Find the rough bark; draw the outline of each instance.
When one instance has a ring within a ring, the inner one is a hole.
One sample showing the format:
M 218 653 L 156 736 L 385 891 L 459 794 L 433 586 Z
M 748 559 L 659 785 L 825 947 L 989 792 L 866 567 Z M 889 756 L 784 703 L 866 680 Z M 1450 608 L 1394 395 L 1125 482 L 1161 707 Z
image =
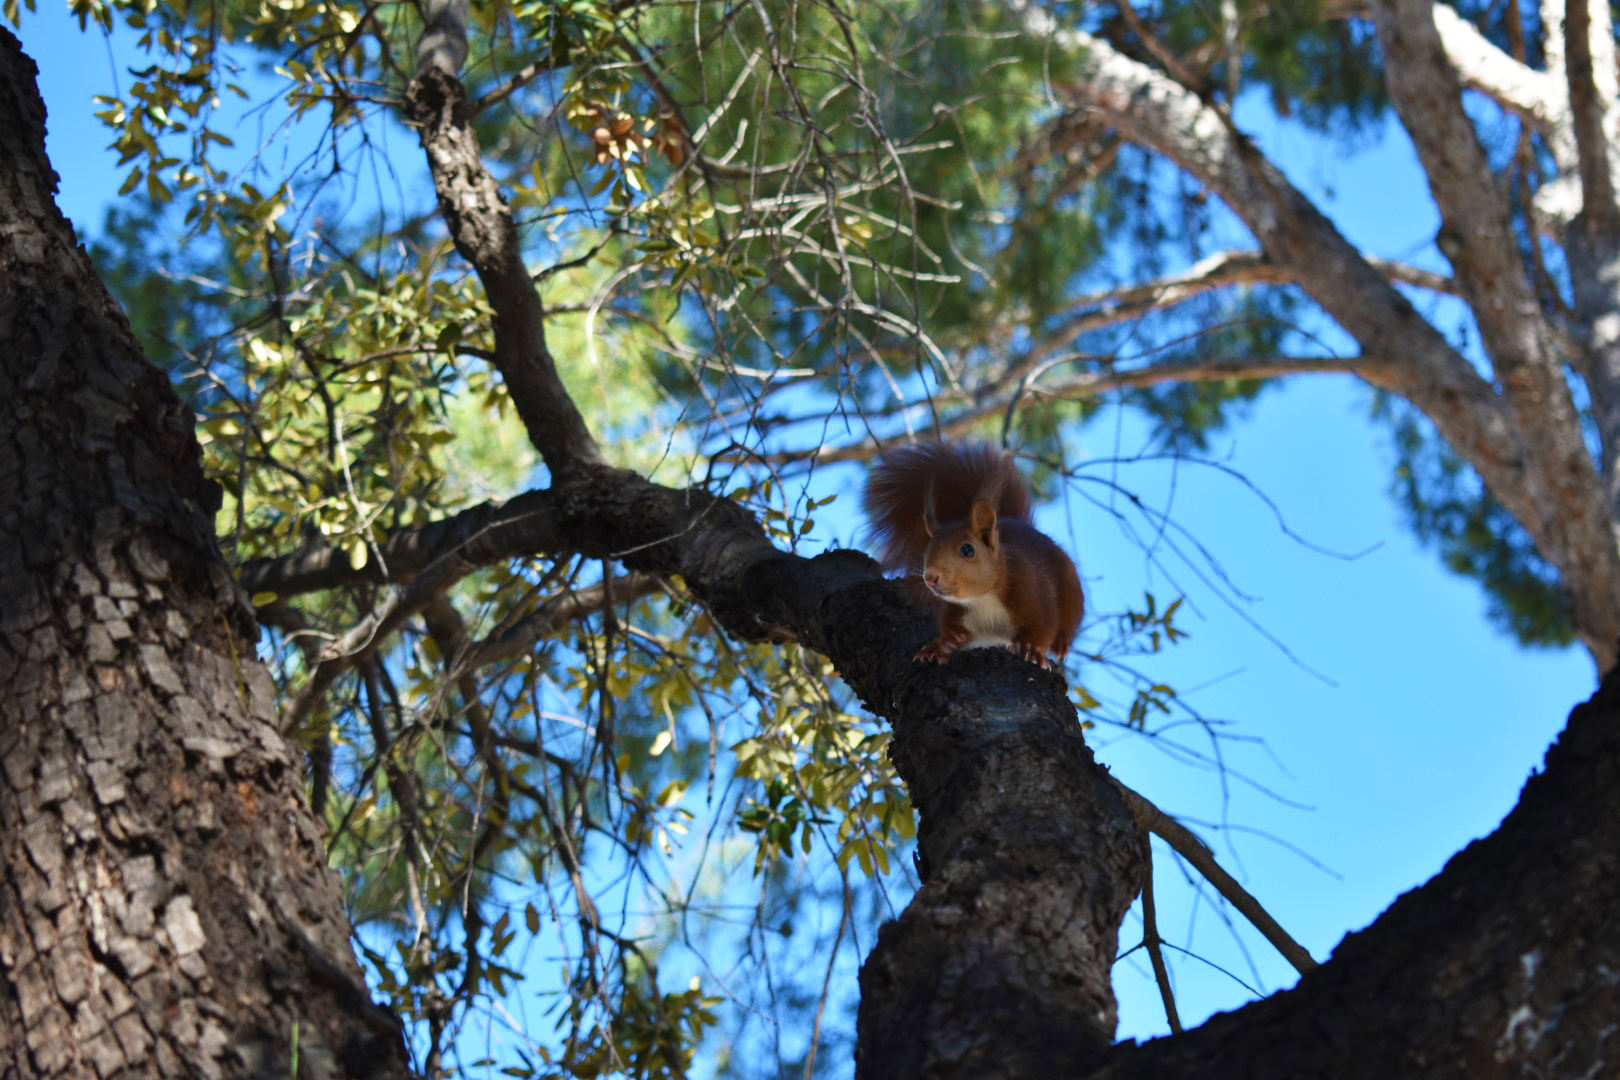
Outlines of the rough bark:
M 465 89 L 453 71 L 445 71 L 445 49 L 411 81 L 405 97 L 405 115 L 416 127 L 431 170 L 441 211 L 458 251 L 476 271 L 493 307 L 497 365 L 532 441 L 554 475 L 560 475 L 574 464 L 590 465 L 602 460 L 596 442 L 560 379 L 546 343 L 542 303 L 523 259 L 515 225 L 492 175 L 484 165 Z
M 923 888 L 901 919 L 885 928 L 863 970 L 858 1062 L 861 1076 L 1407 1076 L 1512 1076 L 1600 1074 L 1620 1051 L 1620 932 L 1620 686 L 1613 681 L 1577 715 L 1509 820 L 1288 992 L 1166 1041 L 1109 1049 L 1114 1013 L 1108 982 L 1119 923 L 1142 878 L 1142 843 L 1116 790 L 1085 748 L 1059 679 L 994 651 L 962 655 L 944 670 L 909 660 L 932 629 L 862 555 L 845 551 L 806 560 L 777 551 L 736 505 L 699 491 L 673 491 L 597 463 L 595 445 L 566 396 L 544 351 L 543 314 L 476 146 L 458 82 L 436 67 L 418 78 L 410 99 L 457 244 L 485 277 L 496 312 L 497 363 L 554 473 L 551 489 L 399 541 L 426 566 L 479 545 L 526 545 L 619 560 L 632 570 L 681 575 L 725 627 L 746 638 L 795 638 L 828 655 L 870 709 L 893 722 L 895 760 L 917 803 Z M 0 448 L 0 851 L 0 1075 L 286 1072 L 293 1023 L 312 1074 L 403 1073 L 398 1032 L 367 1003 L 290 758 L 270 731 L 266 680 L 246 654 L 253 630 L 209 540 L 210 487 L 200 478 L 187 417 L 159 375 L 136 363 L 128 331 L 50 206 L 50 179 L 35 137 L 20 156 L 1 118 L 0 212 L 24 225 L 0 232 L 0 340 L 15 344 L 0 367 L 0 398 L 19 411 Z M 1410 341 L 1386 327 L 1371 354 L 1415 365 L 1468 424 L 1500 425 L 1502 476 L 1527 467 L 1511 414 L 1365 262 L 1317 268 L 1310 243 L 1348 248 L 1262 164 L 1209 160 L 1210 175 L 1238 195 L 1285 194 L 1281 211 L 1251 202 L 1270 257 L 1346 289 L 1347 302 L 1415 323 Z M 0 91 L 39 123 L 30 81 L 6 67 Z M 316 554 L 284 572 L 314 583 L 334 572 Z
M 1577 708 L 1546 758 L 1545 770 L 1527 782 L 1517 806 L 1495 833 L 1464 848 L 1431 882 L 1401 898 L 1368 929 L 1345 938 L 1330 960 L 1286 992 L 1214 1019 L 1192 1032 L 1139 1046 L 1120 1046 L 1097 1080 L 1131 1077 L 1268 1078 L 1569 1077 L 1614 1075 L 1620 1053 L 1620 816 L 1620 674 L 1617 669 L 1589 702 Z
M 56 178 L 43 154 L 44 109 L 34 86 L 36 70 L 10 34 L 0 29 L 0 1076 L 289 1076 L 295 1047 L 302 1076 L 405 1076 L 409 1072 L 397 1020 L 372 1004 L 349 944 L 336 877 L 327 867 L 320 830 L 304 801 L 299 764 L 274 729 L 271 682 L 255 657 L 256 627 L 212 539 L 218 490 L 202 475 L 192 418 L 162 374 L 142 359 L 125 318 L 104 289 L 53 201 Z
M 1600 439 L 1600 462 L 1609 514 L 1620 522 L 1620 210 L 1613 181 L 1611 135 L 1617 121 L 1613 87 L 1613 40 L 1605 6 L 1570 0 L 1565 4 L 1568 36 L 1566 69 L 1571 118 L 1568 123 L 1577 155 L 1581 210 L 1565 230 L 1565 248 L 1570 267 L 1575 313 L 1581 341 L 1580 369 L 1591 391 L 1593 416 Z M 1604 78 L 1599 57 L 1606 59 L 1609 72 Z
M 912 664 L 905 710 L 894 717 L 894 760 L 919 811 L 919 866 L 925 882 L 897 921 L 885 925 L 861 972 L 857 1077 L 1028 1077 L 1079 1073 L 1097 1063 L 1112 1041 L 1116 1018 L 1111 976 L 1119 926 L 1143 881 L 1146 847 L 1116 790 L 1092 759 L 1060 682 L 1042 673 L 1008 668 L 1007 658 L 982 651 L 957 655 L 949 681 Z

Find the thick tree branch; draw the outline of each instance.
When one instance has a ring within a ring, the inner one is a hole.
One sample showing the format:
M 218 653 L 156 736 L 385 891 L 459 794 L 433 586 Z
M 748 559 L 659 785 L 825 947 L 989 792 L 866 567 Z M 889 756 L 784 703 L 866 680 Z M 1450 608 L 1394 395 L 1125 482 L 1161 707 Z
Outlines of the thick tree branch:
M 1551 383 L 1561 379 L 1550 336 L 1541 329 L 1538 300 L 1519 256 L 1506 201 L 1501 197 L 1472 122 L 1463 109 L 1459 85 L 1436 32 L 1433 0 L 1377 0 L 1374 9 L 1391 98 L 1414 143 L 1443 220 L 1438 245 L 1451 262 L 1511 404 L 1517 386 L 1556 411 L 1532 414 L 1542 419 L 1536 428 L 1573 423 L 1573 410 L 1559 411 Z M 1525 433 L 1533 446 L 1537 432 Z
M 538 553 L 563 553 L 567 547 L 554 526 L 552 496 L 548 491 L 531 491 L 502 502 L 489 502 L 474 506 L 442 521 L 400 529 L 378 545 L 382 558 L 370 558 L 362 568 L 354 569 L 346 552 L 314 537 L 302 551 L 286 556 L 250 560 L 242 565 L 238 578 L 250 595 L 268 591 L 283 599 L 313 591 L 370 583 L 407 583 L 434 563 L 453 553 L 472 568 L 491 565 L 509 558 Z
M 469 48 L 467 34 L 468 0 L 425 0 L 424 9 L 425 29 L 418 44 L 417 63 L 420 70 L 432 70 L 452 76 L 457 75 L 466 59 Z
M 1620 521 L 1620 206 L 1616 199 L 1610 137 L 1614 104 L 1613 40 L 1607 5 L 1567 0 L 1567 72 L 1574 138 L 1577 147 L 1581 210 L 1564 232 L 1565 250 L 1571 269 L 1576 319 L 1581 331 L 1577 366 L 1587 382 L 1599 441 L 1599 466 L 1611 521 Z
M 1464 85 L 1486 95 L 1506 109 L 1518 115 L 1549 139 L 1559 133 L 1568 104 L 1566 90 L 1558 75 L 1532 68 L 1495 46 L 1448 4 L 1436 3 L 1432 9 L 1433 24 L 1444 51 Z
M 1050 28 L 1046 32 L 1085 52 L 1075 77 L 1062 85 L 1078 106 L 1096 110 L 1129 139 L 1166 155 L 1221 197 L 1254 233 L 1267 257 L 1285 270 L 1360 341 L 1366 354 L 1406 358 L 1395 374 L 1403 393 L 1429 412 L 1463 454 L 1481 459 L 1481 472 L 1507 486 L 1522 480 L 1521 439 L 1510 415 L 1473 370 L 1354 247 L 1252 145 L 1236 140 L 1216 112 L 1168 79 L 1113 51 L 1106 43 L 1087 34 Z
M 1611 673 L 1593 699 L 1575 710 L 1540 771 L 1527 782 L 1517 806 L 1494 834 L 1463 849 L 1431 882 L 1401 897 L 1367 929 L 1345 938 L 1329 961 L 1304 976 L 1294 988 L 1212 1020 L 1192 1032 L 1140 1046 L 1122 1045 L 1094 1080 L 1255 1077 L 1322 1078 L 1450 1077 L 1467 1078 L 1598 1075 L 1620 1056 L 1620 977 L 1620 940 L 1613 931 L 1614 912 L 1620 909 L 1620 673 Z
M 1604 128 L 1605 103 L 1598 85 L 1593 53 L 1592 0 L 1567 0 L 1565 26 L 1568 44 L 1567 74 L 1569 107 L 1573 115 L 1573 130 L 1577 146 L 1582 197 L 1582 225 L 1589 231 L 1613 233 L 1620 229 L 1620 208 L 1617 204 L 1610 166 L 1610 152 Z
M 1115 1009 L 1107 977 L 1120 920 L 1139 886 L 1140 854 L 1134 823 L 1102 770 L 1093 764 L 1060 681 L 996 650 L 965 654 L 943 670 L 910 659 L 932 633 L 929 614 L 906 603 L 866 555 L 839 550 L 808 561 L 773 549 L 750 517 L 727 499 L 660 488 L 629 472 L 599 468 L 572 478 L 557 488 L 557 528 L 583 555 L 616 558 L 631 569 L 681 577 L 722 625 L 743 638 L 797 639 L 832 659 L 839 673 L 873 712 L 891 720 L 895 760 L 920 814 L 919 843 L 929 882 L 898 923 L 886 928 L 863 973 L 861 1075 L 921 1075 L 932 1067 L 949 1068 L 935 1075 L 981 1076 L 988 1061 L 1079 1065 L 1094 1060 L 1111 1039 Z M 933 1008 L 961 1009 L 962 1027 L 947 1031 L 918 1022 Z M 1042 1022 L 1055 1007 L 1067 1018 L 1055 1029 Z M 934 956 L 932 963 L 913 965 L 918 953 Z

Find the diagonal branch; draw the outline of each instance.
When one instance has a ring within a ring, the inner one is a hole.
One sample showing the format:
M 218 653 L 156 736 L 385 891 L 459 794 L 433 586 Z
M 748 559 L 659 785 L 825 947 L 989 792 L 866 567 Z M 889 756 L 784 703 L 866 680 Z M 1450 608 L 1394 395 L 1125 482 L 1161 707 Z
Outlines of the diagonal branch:
M 544 309 L 522 256 L 515 224 L 481 155 L 470 106 L 460 80 L 437 64 L 422 68 L 407 89 L 404 101 L 407 118 L 416 128 L 431 169 L 440 208 L 457 250 L 479 275 L 494 313 L 495 362 L 533 443 L 554 475 L 602 461 L 600 450 L 561 380 L 544 333 Z
M 1552 365 L 1544 320 L 1523 317 L 1539 310 L 1525 285 L 1523 267 L 1502 261 L 1499 233 L 1456 239 L 1466 253 L 1459 271 L 1500 265 L 1507 280 L 1460 282 L 1484 327 L 1508 395 L 1501 398 L 1415 309 L 1264 156 L 1209 106 L 1171 80 L 1087 34 L 1058 28 L 1044 13 L 1023 7 L 1029 27 L 1083 54 L 1074 76 L 1055 85 L 1077 107 L 1095 110 L 1127 138 L 1165 155 L 1220 196 L 1255 235 L 1267 257 L 1290 270 L 1301 287 L 1361 344 L 1364 354 L 1402 358 L 1389 371 L 1389 388 L 1421 409 L 1455 451 L 1477 471 L 1489 491 L 1524 526 L 1543 555 L 1558 567 L 1571 596 L 1583 640 L 1602 667 L 1613 662 L 1620 633 L 1620 607 L 1610 602 L 1611 584 L 1620 578 L 1620 557 L 1608 535 L 1591 461 L 1586 458 L 1559 369 Z M 1443 64 L 1429 7 L 1423 5 L 1404 21 L 1416 24 L 1405 40 L 1427 42 L 1415 66 Z M 1458 172 L 1472 211 L 1476 179 L 1442 162 L 1441 173 Z M 1424 91 L 1392 83 L 1392 94 L 1420 96 Z M 1542 328 L 1525 331 L 1509 324 L 1508 311 L 1520 323 Z M 1544 401 L 1552 412 L 1550 423 L 1535 412 Z M 1455 102 L 1455 78 L 1449 108 L 1466 124 Z M 1535 417 L 1527 438 L 1520 417 Z M 1523 294 L 1530 307 L 1506 302 Z M 1402 76 L 1421 80 L 1433 73 Z
M 1199 871 L 1222 896 L 1242 913 L 1290 963 L 1302 975 L 1319 966 L 1309 953 L 1292 938 L 1259 902 L 1221 867 L 1207 846 L 1194 834 L 1179 822 L 1164 813 L 1150 801 L 1116 780 L 1116 784 L 1133 816 L 1142 830 L 1158 836 Z
M 1540 329 L 1539 302 L 1520 257 L 1506 201 L 1502 198 L 1471 119 L 1462 108 L 1461 89 L 1436 32 L 1433 0 L 1378 0 L 1374 8 L 1380 43 L 1386 55 L 1385 72 L 1393 104 L 1414 144 L 1443 221 L 1437 244 L 1457 270 L 1457 277 L 1511 403 L 1516 383 L 1533 382 L 1526 389 L 1550 406 L 1558 395 L 1550 383 L 1561 375 L 1549 335 Z M 1573 414 L 1554 417 L 1561 423 L 1573 422 Z
M 1522 479 L 1517 450 L 1523 443 L 1510 415 L 1487 385 L 1371 263 L 1251 144 L 1235 136 L 1214 109 L 1154 70 L 1114 51 L 1107 43 L 1084 33 L 1048 26 L 1044 32 L 1084 52 L 1073 77 L 1058 85 L 1075 107 L 1096 111 L 1130 140 L 1165 155 L 1220 197 L 1254 233 L 1268 259 L 1284 270 L 1358 340 L 1366 354 L 1405 357 L 1395 375 L 1405 396 L 1428 409 L 1462 452 L 1485 459 L 1484 466 L 1504 488 Z
M 1448 4 L 1435 3 L 1432 12 L 1433 24 L 1445 54 L 1464 85 L 1483 94 L 1528 122 L 1546 137 L 1555 138 L 1560 135 L 1568 105 L 1566 90 L 1556 74 L 1535 70 L 1494 45 L 1473 25 Z

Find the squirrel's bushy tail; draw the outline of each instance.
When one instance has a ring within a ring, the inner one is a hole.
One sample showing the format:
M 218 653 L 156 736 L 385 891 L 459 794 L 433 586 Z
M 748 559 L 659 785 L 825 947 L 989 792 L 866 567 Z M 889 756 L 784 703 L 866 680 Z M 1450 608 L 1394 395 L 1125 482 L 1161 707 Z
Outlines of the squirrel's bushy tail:
M 981 443 L 922 442 L 891 451 L 870 469 L 861 505 L 869 523 L 867 535 L 880 562 L 889 570 L 913 570 L 920 566 L 929 538 L 923 515 L 931 486 L 936 519 L 943 525 L 966 519 L 976 499 L 991 498 L 999 519 L 1032 520 L 1028 486 L 1007 454 Z

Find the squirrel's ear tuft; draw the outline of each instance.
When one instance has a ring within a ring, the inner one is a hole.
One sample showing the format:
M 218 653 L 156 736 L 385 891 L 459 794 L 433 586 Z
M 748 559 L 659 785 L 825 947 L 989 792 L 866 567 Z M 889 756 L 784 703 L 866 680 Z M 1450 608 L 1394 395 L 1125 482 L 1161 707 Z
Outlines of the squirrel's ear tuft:
M 983 542 L 993 549 L 997 543 L 996 529 L 997 518 L 994 504 L 988 499 L 980 498 L 973 504 L 969 521 L 970 531 Z

